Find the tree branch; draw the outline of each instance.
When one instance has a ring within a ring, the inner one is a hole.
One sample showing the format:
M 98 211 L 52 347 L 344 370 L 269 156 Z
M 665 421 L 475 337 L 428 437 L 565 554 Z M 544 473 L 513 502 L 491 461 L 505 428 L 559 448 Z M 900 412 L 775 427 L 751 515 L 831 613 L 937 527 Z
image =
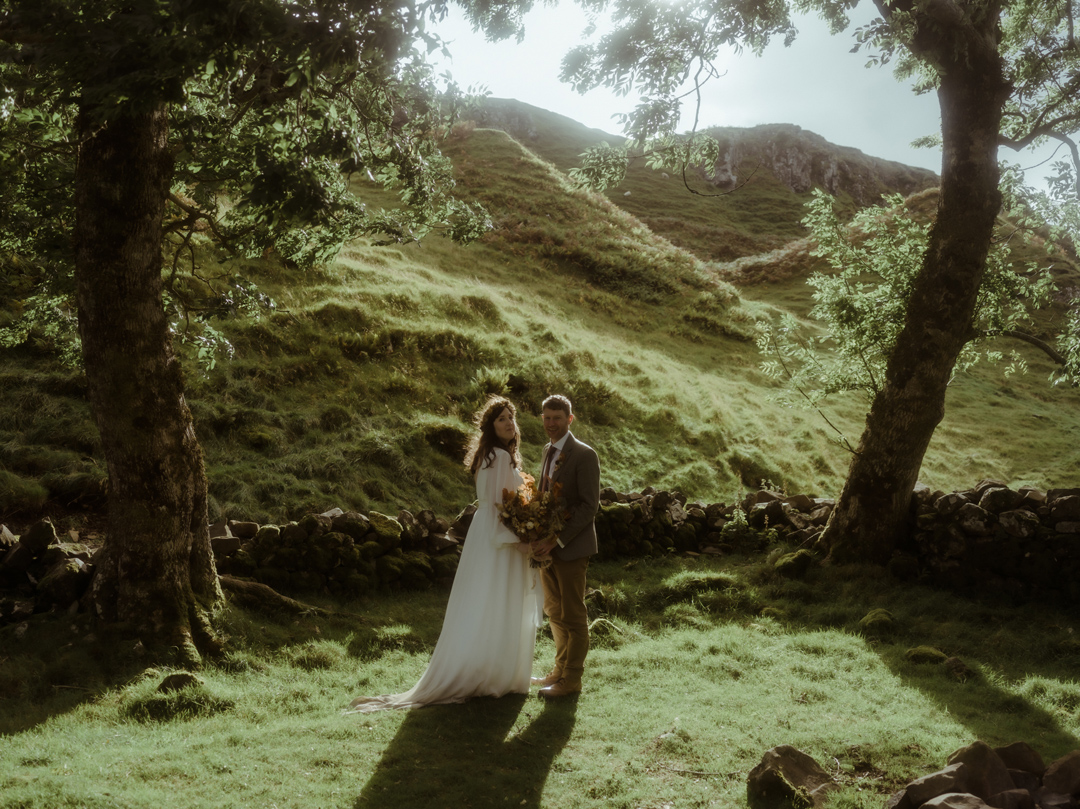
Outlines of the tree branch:
M 1029 333 L 1011 329 L 1003 329 L 999 331 L 984 333 L 987 337 L 998 336 L 1009 337 L 1026 342 L 1044 352 L 1048 357 L 1061 366 L 1065 366 L 1067 362 L 1066 358 L 1050 345 L 1041 339 Z

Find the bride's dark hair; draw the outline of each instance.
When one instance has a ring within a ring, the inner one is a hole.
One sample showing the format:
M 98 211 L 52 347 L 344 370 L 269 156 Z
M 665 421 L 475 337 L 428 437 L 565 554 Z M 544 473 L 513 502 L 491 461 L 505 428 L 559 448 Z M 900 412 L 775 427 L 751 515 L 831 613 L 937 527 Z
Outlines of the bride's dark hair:
M 520 432 L 506 445 L 496 436 L 494 422 L 506 408 L 516 421 L 516 409 L 512 402 L 504 397 L 492 395 L 487 401 L 484 406 L 474 417 L 474 424 L 478 431 L 469 442 L 465 464 L 474 476 L 482 466 L 489 467 L 493 462 L 496 448 L 502 448 L 511 455 L 511 463 L 514 468 L 521 468 L 521 458 L 519 452 Z

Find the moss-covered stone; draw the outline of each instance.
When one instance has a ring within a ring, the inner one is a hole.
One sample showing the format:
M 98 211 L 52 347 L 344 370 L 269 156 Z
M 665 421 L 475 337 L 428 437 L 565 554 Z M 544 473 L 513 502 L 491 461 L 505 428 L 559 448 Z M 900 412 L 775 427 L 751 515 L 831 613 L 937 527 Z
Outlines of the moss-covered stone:
M 774 569 L 778 575 L 790 579 L 803 579 L 813 564 L 814 560 L 813 554 L 808 549 L 801 549 L 791 553 L 783 555 L 774 563 Z
M 397 519 L 378 512 L 370 512 L 369 518 L 376 540 L 384 550 L 388 550 L 400 547 L 401 541 L 402 526 Z
M 388 584 L 399 580 L 405 565 L 404 559 L 388 554 L 379 557 L 376 561 L 375 564 L 379 579 L 382 584 Z
M 633 521 L 634 517 L 633 509 L 629 504 L 617 503 L 613 503 L 609 505 L 602 505 L 599 510 L 601 516 L 614 525 L 628 525 Z
M 254 542 L 256 546 L 269 545 L 275 545 L 280 541 L 281 529 L 275 525 L 264 525 L 259 528 L 254 538 Z
M 926 645 L 921 645 L 908 649 L 905 653 L 905 657 L 912 662 L 922 664 L 941 664 L 945 663 L 948 657 L 945 653 L 933 647 Z
M 434 575 L 436 579 L 453 577 L 456 573 L 460 557 L 455 553 L 450 554 L 444 554 L 433 557 L 431 561 Z
M 867 613 L 859 622 L 860 631 L 865 635 L 872 637 L 882 637 L 890 635 L 896 632 L 898 627 L 893 615 L 887 610 L 882 608 L 877 608 Z
M 434 577 L 434 572 L 430 557 L 423 553 L 417 552 L 405 553 L 403 560 L 403 565 L 400 579 L 402 586 L 408 589 L 424 589 L 429 587 Z
M 676 530 L 674 535 L 673 542 L 675 549 L 679 551 L 698 551 L 698 536 L 697 531 L 691 523 L 683 522 Z

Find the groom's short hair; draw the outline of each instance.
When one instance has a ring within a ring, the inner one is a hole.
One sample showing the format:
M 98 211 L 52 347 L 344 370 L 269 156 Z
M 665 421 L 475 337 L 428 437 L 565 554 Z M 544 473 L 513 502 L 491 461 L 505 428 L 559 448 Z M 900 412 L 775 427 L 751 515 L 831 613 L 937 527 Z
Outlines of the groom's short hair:
M 559 394 L 554 394 L 549 396 L 542 402 L 542 409 L 560 410 L 564 412 L 568 415 L 572 415 L 572 406 L 570 401 L 566 396 Z

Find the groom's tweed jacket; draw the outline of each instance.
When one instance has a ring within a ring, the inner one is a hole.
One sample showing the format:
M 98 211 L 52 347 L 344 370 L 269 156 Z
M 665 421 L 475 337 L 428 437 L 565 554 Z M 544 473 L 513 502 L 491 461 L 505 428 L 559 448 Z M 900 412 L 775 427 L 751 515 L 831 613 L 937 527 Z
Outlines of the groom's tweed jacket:
M 563 447 L 561 456 L 556 462 L 557 468 L 550 475 L 552 484 L 560 484 L 559 498 L 563 508 L 570 512 L 560 537 L 562 547 L 556 547 L 553 551 L 554 556 L 564 562 L 596 554 L 598 547 L 594 519 L 598 509 L 600 497 L 600 471 L 597 453 L 590 446 L 579 441 L 570 433 Z M 551 449 L 550 442 L 544 449 L 541 469 Z

